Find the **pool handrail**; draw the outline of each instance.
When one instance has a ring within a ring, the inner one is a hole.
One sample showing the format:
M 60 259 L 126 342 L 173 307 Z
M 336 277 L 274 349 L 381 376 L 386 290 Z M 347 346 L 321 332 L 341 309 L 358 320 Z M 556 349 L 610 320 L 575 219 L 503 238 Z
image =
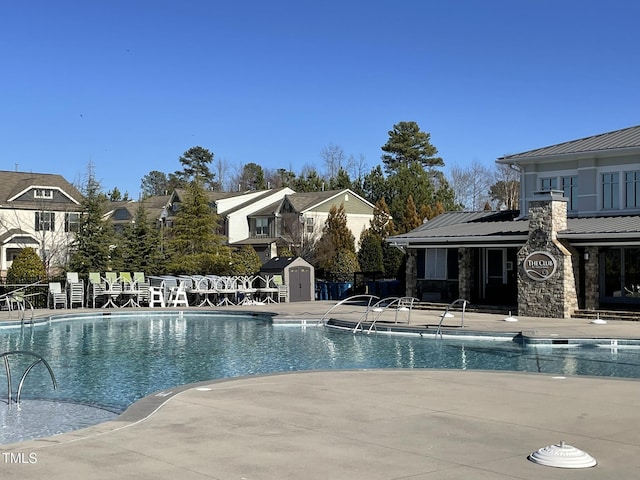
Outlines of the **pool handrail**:
M 50 375 L 54 390 L 57 389 L 57 383 L 52 369 L 47 361 L 40 355 L 34 352 L 25 350 L 16 350 L 0 353 L 0 358 L 3 358 L 7 380 L 7 386 L 8 404 L 12 404 L 12 381 L 11 370 L 9 362 L 9 355 L 27 355 L 36 357 L 36 360 L 31 363 L 26 369 L 22 375 L 19 384 L 16 394 L 15 403 L 19 405 L 21 394 L 25 379 L 32 369 L 39 363 L 43 363 Z
M 371 301 L 374 300 L 379 300 L 379 297 L 374 295 L 364 294 L 359 294 L 347 298 L 340 301 L 334 305 L 319 319 L 318 323 L 323 325 L 326 323 L 325 318 L 335 309 L 340 306 L 346 304 L 344 303 L 355 301 L 356 299 L 367 300 L 367 304 L 365 314 L 366 315 L 372 306 Z
M 367 331 L 368 335 L 375 327 L 377 322 L 384 312 L 388 310 L 395 305 L 395 314 L 394 323 L 397 324 L 398 320 L 397 315 L 400 310 L 406 308 L 409 313 L 408 314 L 407 323 L 410 323 L 410 317 L 413 306 L 413 303 L 418 299 L 408 296 L 401 297 L 389 297 L 382 299 L 369 309 L 377 314 L 371 323 Z M 353 332 L 354 334 L 361 325 L 362 321 L 366 319 L 366 315 L 354 328 Z
M 443 336 L 442 333 L 442 325 L 443 321 L 446 317 L 449 312 L 450 308 L 457 303 L 462 303 L 461 328 L 464 328 L 464 316 L 467 304 L 470 302 L 465 299 L 459 298 L 450 303 L 446 308 L 444 313 L 441 315 L 437 330 L 435 335 L 436 339 L 439 334 L 441 340 Z
M 25 318 L 26 304 L 28 304 L 31 312 L 31 321 L 33 321 L 34 315 L 34 308 L 32 303 L 29 299 L 29 297 L 40 295 L 40 293 L 35 293 L 29 294 L 23 293 L 27 288 L 40 285 L 44 282 L 38 281 L 15 289 L 0 296 L 0 302 L 3 301 L 7 302 L 7 307 L 10 312 L 11 310 L 11 301 L 16 302 L 18 314 L 20 322 L 24 322 Z

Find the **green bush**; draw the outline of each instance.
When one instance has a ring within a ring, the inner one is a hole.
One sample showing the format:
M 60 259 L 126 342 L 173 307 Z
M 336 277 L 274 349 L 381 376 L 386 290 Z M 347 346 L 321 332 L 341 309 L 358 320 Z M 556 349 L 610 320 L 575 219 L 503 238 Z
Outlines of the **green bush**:
M 30 247 L 26 247 L 20 252 L 13 261 L 7 272 L 7 278 L 6 280 L 8 284 L 28 284 L 47 280 L 46 270 L 44 264 L 34 249 Z
M 258 273 L 262 265 L 262 263 L 259 256 L 253 247 L 246 245 L 239 250 L 232 252 L 232 271 L 234 275 L 252 275 Z
M 331 280 L 341 282 L 353 281 L 353 273 L 360 271 L 360 268 L 356 254 L 350 250 L 344 249 L 337 252 L 336 254 L 329 263 L 327 270 L 328 275 Z

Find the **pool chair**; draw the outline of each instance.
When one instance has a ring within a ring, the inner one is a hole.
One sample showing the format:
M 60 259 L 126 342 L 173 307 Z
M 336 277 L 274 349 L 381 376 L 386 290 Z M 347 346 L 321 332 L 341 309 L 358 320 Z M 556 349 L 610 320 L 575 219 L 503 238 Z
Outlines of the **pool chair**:
M 78 276 L 78 272 L 67 272 L 66 277 L 67 277 L 67 281 L 66 285 L 69 297 L 69 308 L 73 308 L 74 305 L 79 305 L 81 308 L 84 307 L 84 283 Z
M 103 308 L 114 307 L 114 308 L 119 306 L 115 303 L 122 293 L 122 285 L 116 272 L 106 272 L 104 277 L 105 281 L 105 290 L 104 295 L 108 298 L 106 303 L 103 306 Z
M 121 290 L 121 294 L 125 299 L 123 307 L 130 306 L 135 307 L 139 307 L 138 299 L 140 292 L 135 281 L 134 281 L 130 272 L 121 272 L 117 280 L 120 284 Z
M 106 287 L 105 282 L 102 278 L 98 272 L 90 272 L 88 278 L 87 299 L 91 299 L 93 308 L 97 307 L 96 306 L 96 301 L 98 298 L 103 299 L 105 295 Z
M 171 288 L 167 305 L 171 307 L 179 307 L 177 306 L 189 307 L 186 289 L 186 283 L 183 281 L 178 281 L 177 286 Z
M 139 292 L 138 299 L 138 303 L 147 304 L 149 303 L 150 296 L 149 292 L 150 282 L 145 278 L 145 274 L 142 272 L 133 272 L 133 279 Z
M 49 282 L 49 288 L 48 305 L 52 305 L 53 309 L 56 309 L 57 305 L 62 305 L 63 308 L 67 308 L 67 294 L 65 290 L 64 291 L 60 282 Z

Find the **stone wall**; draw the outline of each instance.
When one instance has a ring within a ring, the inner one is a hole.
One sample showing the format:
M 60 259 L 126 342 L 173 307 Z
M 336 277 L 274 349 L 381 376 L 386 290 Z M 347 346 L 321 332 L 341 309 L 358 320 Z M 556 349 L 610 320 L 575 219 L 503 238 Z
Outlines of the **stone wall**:
M 418 293 L 417 290 L 417 251 L 414 249 L 408 249 L 407 252 L 406 264 L 405 268 L 406 278 L 405 285 L 406 283 L 406 291 L 405 295 L 411 297 L 417 298 Z

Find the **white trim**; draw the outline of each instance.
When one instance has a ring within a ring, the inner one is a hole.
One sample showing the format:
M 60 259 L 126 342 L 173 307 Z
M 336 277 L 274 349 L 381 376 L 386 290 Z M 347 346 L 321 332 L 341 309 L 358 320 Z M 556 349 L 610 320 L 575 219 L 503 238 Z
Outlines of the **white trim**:
M 64 190 L 60 187 L 39 185 L 31 185 L 19 192 L 15 195 L 7 200 L 9 202 L 13 201 L 25 194 L 30 190 L 40 189 L 49 190 L 56 190 L 63 194 L 67 198 L 77 205 L 81 205 L 79 201 L 77 201 Z M 34 200 L 47 199 L 45 198 L 34 198 Z

